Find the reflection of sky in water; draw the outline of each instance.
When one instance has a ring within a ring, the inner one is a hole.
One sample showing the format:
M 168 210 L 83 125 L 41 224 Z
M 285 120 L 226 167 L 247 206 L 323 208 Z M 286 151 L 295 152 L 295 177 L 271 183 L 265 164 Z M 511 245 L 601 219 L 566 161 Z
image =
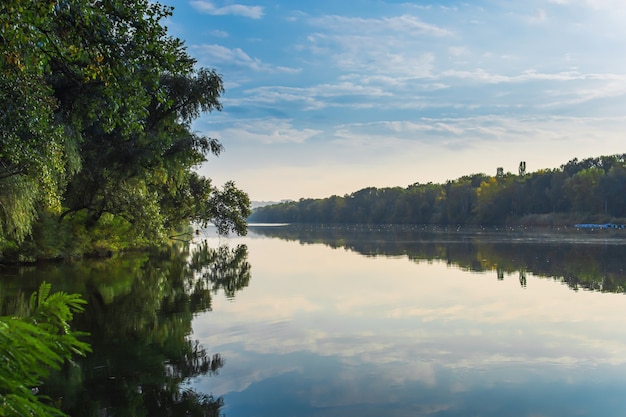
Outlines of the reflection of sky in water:
M 496 272 L 476 275 L 439 262 L 414 262 L 404 258 L 365 257 L 345 250 L 273 239 L 243 238 L 248 246 L 252 274 L 251 285 L 230 301 L 219 295 L 213 299 L 213 311 L 198 316 L 194 322 L 195 336 L 211 353 L 220 353 L 226 361 L 219 375 L 193 381 L 199 390 L 224 396 L 226 416 L 322 415 L 327 416 L 405 416 L 422 415 L 453 416 L 575 416 L 626 416 L 626 400 L 622 400 L 626 379 L 626 331 L 623 326 L 626 315 L 626 299 L 621 295 L 573 291 L 560 283 L 528 275 L 527 288 L 521 288 L 517 275 L 506 276 L 503 281 L 496 280 Z

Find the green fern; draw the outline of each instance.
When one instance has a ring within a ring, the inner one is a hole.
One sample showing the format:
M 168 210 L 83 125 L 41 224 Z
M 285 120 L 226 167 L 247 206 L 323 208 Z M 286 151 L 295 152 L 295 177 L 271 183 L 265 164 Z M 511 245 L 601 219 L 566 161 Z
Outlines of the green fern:
M 0 417 L 11 416 L 64 416 L 62 412 L 56 408 L 45 403 L 49 399 L 36 394 L 35 388 L 40 385 L 51 369 L 59 369 L 64 361 L 71 359 L 73 355 L 84 355 L 91 350 L 89 344 L 78 339 L 88 333 L 71 331 L 70 324 L 74 313 L 83 311 L 83 306 L 86 302 L 76 294 L 68 294 L 61 292 L 50 294 L 51 285 L 45 282 L 40 285 L 39 290 L 31 295 L 30 302 L 31 311 L 28 317 L 0 317 Z

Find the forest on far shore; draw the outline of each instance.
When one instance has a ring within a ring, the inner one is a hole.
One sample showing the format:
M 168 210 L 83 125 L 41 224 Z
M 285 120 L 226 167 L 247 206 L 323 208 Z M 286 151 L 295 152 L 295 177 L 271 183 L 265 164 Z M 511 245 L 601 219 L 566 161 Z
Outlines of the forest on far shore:
M 414 183 L 405 188 L 399 187 L 376 188 L 369 187 L 341 197 L 336 195 L 321 199 L 304 199 L 256 208 L 248 219 L 249 222 L 386 224 L 488 225 L 565 225 L 583 222 L 608 223 L 626 223 L 626 153 L 579 160 L 575 158 L 555 169 L 544 169 L 530 173 L 526 173 L 526 162 L 520 162 L 518 173 L 504 173 L 503 168 L 498 168 L 495 177 L 484 174 L 471 174 L 442 184 L 428 183 Z

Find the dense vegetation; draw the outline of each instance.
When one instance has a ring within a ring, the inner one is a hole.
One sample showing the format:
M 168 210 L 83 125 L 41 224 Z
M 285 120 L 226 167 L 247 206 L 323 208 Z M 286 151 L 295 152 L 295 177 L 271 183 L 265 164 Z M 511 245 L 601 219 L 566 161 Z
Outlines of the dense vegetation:
M 67 294 L 62 292 L 50 293 L 51 284 L 43 283 L 32 295 L 29 303 L 21 303 L 23 307 L 18 317 L 15 310 L 12 315 L 0 317 L 0 416 L 36 416 L 43 417 L 64 415 L 54 405 L 41 401 L 48 399 L 38 395 L 38 387 L 49 374 L 52 368 L 60 369 L 64 361 L 71 359 L 74 354 L 83 355 L 91 349 L 88 344 L 77 339 L 85 333 L 71 331 L 69 325 L 75 312 L 82 312 L 85 301 L 76 294 Z M 0 299 L 0 307 L 4 304 Z
M 173 10 L 150 0 L 77 0 L 49 1 L 5 0 L 0 7 L 0 257 L 10 261 L 77 256 L 161 243 L 183 224 L 215 222 L 221 232 L 245 233 L 245 219 L 249 213 L 249 198 L 229 181 L 221 190 L 193 170 L 211 154 L 217 155 L 224 149 L 218 141 L 191 131 L 191 124 L 201 113 L 221 109 L 222 79 L 214 70 L 198 68 L 180 40 L 169 36 L 163 22 Z
M 47 367 L 23 366 L 24 355 L 39 352 L 22 338 L 10 338 L 0 342 L 0 416 L 27 415 L 53 416 L 63 413 L 73 416 L 218 416 L 223 405 L 223 399 L 193 389 L 188 382 L 191 377 L 216 374 L 229 358 L 208 350 L 191 337 L 193 319 L 201 312 L 211 310 L 216 293 L 231 298 L 248 286 L 251 276 L 247 247 L 243 245 L 230 248 L 226 246 L 214 248 L 204 242 L 196 245 L 181 244 L 165 246 L 155 250 L 128 253 L 103 259 L 87 259 L 69 263 L 47 263 L 36 267 L 17 265 L 5 267 L 5 277 L 0 282 L 0 314 L 10 316 L 0 319 L 0 325 L 5 323 L 41 321 L 41 314 L 30 308 L 27 294 L 36 289 L 43 274 L 54 289 L 80 294 L 87 303 L 78 305 L 85 310 L 73 318 L 72 327 L 89 331 L 90 335 L 81 339 L 89 342 L 93 351 L 85 356 L 79 356 L 49 372 Z M 11 379 L 23 390 L 19 393 L 37 407 L 46 407 L 46 412 L 37 414 L 11 412 L 2 399 L 6 392 L 2 377 Z M 61 336 L 46 336 L 42 341 L 56 342 L 60 346 Z M 34 380 L 41 370 L 48 376 Z M 29 371 L 26 378 L 14 369 Z M 8 357 L 15 358 L 20 362 L 3 360 Z M 48 299 L 60 297 L 54 292 Z M 80 300 L 71 295 L 71 301 Z
M 250 202 L 247 195 L 228 182 L 220 190 L 193 170 L 210 155 L 219 155 L 223 148 L 219 141 L 192 131 L 191 124 L 202 113 L 221 109 L 222 77 L 213 70 L 198 67 L 179 39 L 169 36 L 163 22 L 174 10 L 151 0 L 3 0 L 0 6 L 0 258 L 4 264 L 44 259 L 75 257 L 160 245 L 191 224 L 215 223 L 220 233 L 245 233 Z M 52 368 L 59 368 L 76 353 L 83 354 L 91 348 L 69 329 L 73 314 L 82 310 L 83 298 L 61 292 L 50 294 L 50 286 L 42 285 L 30 302 L 10 307 L 0 302 L 0 412 L 0 416 L 27 415 L 62 415 L 58 408 L 60 400 L 46 402 L 38 389 Z M 162 405 L 163 415 L 184 414 L 194 410 L 190 415 L 217 415 L 221 402 L 191 391 L 180 392 L 179 381 L 220 364 L 184 338 L 188 326 L 171 333 L 181 345 L 166 369 L 162 357 L 155 356 L 154 370 L 160 366 L 163 377 L 154 383 L 150 406 Z M 155 326 L 142 326 L 141 330 L 152 331 Z M 144 411 L 132 415 L 158 415 Z M 206 303 L 207 295 L 196 301 Z M 100 415 L 100 409 L 89 415 Z
M 443 184 L 413 184 L 405 188 L 366 188 L 342 197 L 334 196 L 323 199 L 303 199 L 255 209 L 248 220 L 254 222 L 397 224 L 432 224 L 461 225 L 472 224 L 491 225 L 514 224 L 570 224 L 576 222 L 623 222 L 626 217 L 626 154 L 581 159 L 574 159 L 556 169 L 548 169 L 526 174 L 525 163 L 520 163 L 518 174 L 506 173 L 499 167 L 495 176 L 480 174 L 469 175 Z

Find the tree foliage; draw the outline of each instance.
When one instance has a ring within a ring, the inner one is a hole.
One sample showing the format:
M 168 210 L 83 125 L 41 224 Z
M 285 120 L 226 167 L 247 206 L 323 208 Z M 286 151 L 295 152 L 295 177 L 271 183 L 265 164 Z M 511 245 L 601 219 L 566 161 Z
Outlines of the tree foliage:
M 16 292 L 15 288 L 29 288 L 37 282 L 40 275 L 44 273 L 54 288 L 58 287 L 81 294 L 88 302 L 84 312 L 74 318 L 72 325 L 88 331 L 93 352 L 83 357 L 77 357 L 58 370 L 54 370 L 39 388 L 39 396 L 45 395 L 67 415 L 86 417 L 107 415 L 124 416 L 195 416 L 202 417 L 222 415 L 223 401 L 221 397 L 210 395 L 208 390 L 198 391 L 189 384 L 190 379 L 203 375 L 217 375 L 230 359 L 193 339 L 192 324 L 198 313 L 211 310 L 216 297 L 233 298 L 249 285 L 251 278 L 251 267 L 248 261 L 248 251 L 245 245 L 212 247 L 204 238 L 195 243 L 170 245 L 150 251 L 126 253 L 103 259 L 93 259 L 69 263 L 48 263 L 36 267 L 10 266 L 12 273 L 0 283 L 0 307 L 4 312 L 23 309 L 29 298 Z
M 590 221 L 603 222 L 626 217 L 626 154 L 570 161 L 557 169 L 527 173 L 525 163 L 520 164 L 519 175 L 505 173 L 499 168 L 495 176 L 480 174 L 469 175 L 443 184 L 414 184 L 407 187 L 381 188 L 369 187 L 342 197 L 334 196 L 324 199 L 303 199 L 298 202 L 288 202 L 256 209 L 248 220 L 262 222 L 322 223 L 406 224 L 442 224 L 463 225 L 467 224 L 498 225 L 523 221 L 533 217 L 565 218 L 581 222 Z
M 169 35 L 163 21 L 174 9 L 149 0 L 54 0 L 43 2 L 8 0 L 0 4 L 0 40 L 3 46 L 0 57 L 0 242 L 3 246 L 22 245 L 42 217 L 53 214 L 63 222 L 81 222 L 88 228 L 94 228 L 106 213 L 124 219 L 133 227 L 139 240 L 157 242 L 166 238 L 171 228 L 190 221 L 218 222 L 221 231 L 246 232 L 241 222 L 249 213 L 247 196 L 228 182 L 223 192 L 192 171 L 211 154 L 218 155 L 223 149 L 218 140 L 193 132 L 190 125 L 202 113 L 221 109 L 220 97 L 224 90 L 221 76 L 213 70 L 198 68 L 181 40 Z
M 30 314 L 24 317 L 9 316 L 0 318 L 0 416 L 47 416 L 64 415 L 55 407 L 42 401 L 47 399 L 37 395 L 38 387 L 49 373 L 51 369 L 59 369 L 65 360 L 69 360 L 75 355 L 83 355 L 90 350 L 89 344 L 78 340 L 86 334 L 70 330 L 70 324 L 74 313 L 83 311 L 84 300 L 77 294 L 67 294 L 63 292 L 50 293 L 51 285 L 44 282 L 30 300 Z

